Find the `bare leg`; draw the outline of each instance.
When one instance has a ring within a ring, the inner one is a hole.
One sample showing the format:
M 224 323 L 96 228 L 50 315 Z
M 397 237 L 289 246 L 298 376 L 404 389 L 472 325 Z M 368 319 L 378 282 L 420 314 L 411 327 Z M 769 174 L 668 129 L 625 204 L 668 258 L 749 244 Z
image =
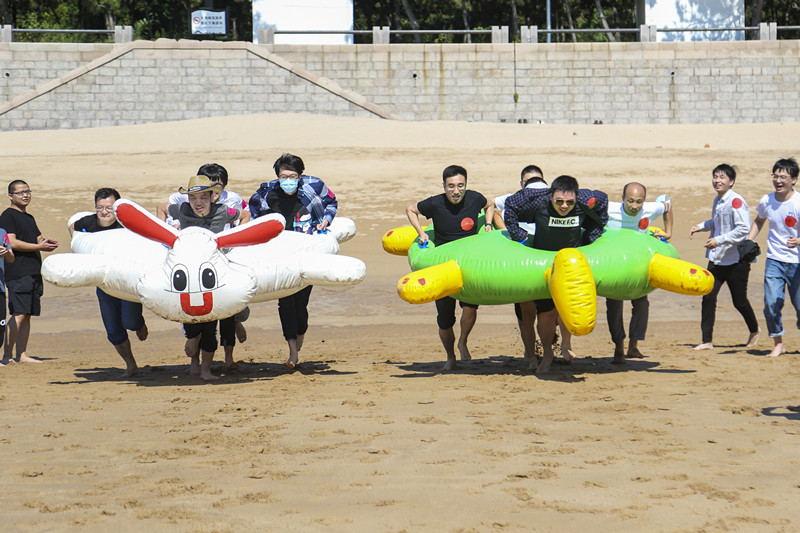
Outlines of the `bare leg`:
M 477 308 L 463 307 L 460 323 L 460 334 L 457 346 L 459 351 L 461 360 L 464 361 L 471 360 L 471 355 L 467 346 L 468 337 L 475 324 L 477 315 Z
M 752 348 L 756 346 L 757 346 L 760 336 L 760 329 L 755 332 L 751 333 L 750 334 L 748 340 L 745 346 L 747 348 Z
M 520 307 L 522 312 L 522 319 L 518 321 L 521 337 L 525 349 L 524 358 L 530 362 L 536 358 L 535 353 L 536 334 L 535 329 L 536 308 L 534 301 L 520 303 Z
M 774 347 L 770 354 L 766 357 L 775 358 L 785 353 L 785 348 L 782 341 L 782 336 L 778 336 L 773 338 L 774 342 Z
M 629 344 L 626 356 L 628 358 L 632 358 L 641 359 L 645 356 L 639 351 L 638 346 L 638 340 L 630 339 Z
M 298 354 L 301 349 L 303 345 L 304 339 L 304 334 L 297 336 L 297 348 Z
M 299 356 L 297 344 L 298 344 L 298 339 L 288 339 L 287 342 L 289 349 L 290 354 L 288 360 L 283 364 L 288 368 L 295 368 L 299 361 Z
M 239 365 L 235 362 L 233 358 L 234 346 L 230 345 L 223 346 L 225 356 L 225 364 L 227 370 L 234 370 L 239 368 Z
M 200 366 L 200 351 L 199 347 L 201 335 L 197 335 L 196 337 L 187 340 L 185 344 L 185 353 L 191 359 L 189 368 L 186 372 L 190 375 L 200 375 L 201 371 Z
M 11 358 L 15 346 L 16 348 L 16 361 L 20 362 L 37 363 L 43 363 L 40 359 L 34 357 L 28 356 L 26 352 L 30 331 L 30 323 L 31 315 L 27 314 L 13 314 L 11 318 L 7 321 L 8 325 L 6 340 L 6 344 L 4 348 L 4 360 Z
M 447 358 L 442 370 L 446 371 L 456 369 L 456 360 L 454 348 L 455 340 L 454 332 L 452 327 L 445 329 L 439 329 L 439 336 L 446 353 Z
M 121 379 L 125 379 L 137 374 L 138 374 L 138 367 L 132 352 L 130 341 L 131 340 L 127 339 L 123 342 L 114 346 L 116 350 L 126 364 L 126 371 L 118 377 Z
M 543 339 L 542 345 L 543 355 L 542 361 L 536 370 L 536 375 L 542 375 L 548 372 L 553 361 L 554 355 L 552 344 L 552 340 L 555 333 L 557 317 L 557 311 L 554 309 L 547 312 L 538 314 L 538 330 L 540 338 Z
M 214 375 L 211 371 L 211 365 L 213 361 L 214 353 L 208 351 L 202 350 L 202 361 L 200 367 L 200 377 L 205 381 L 217 380 L 219 377 Z
M 558 314 L 557 320 L 561 334 L 561 355 L 565 361 L 570 362 L 577 357 L 577 356 L 571 347 L 571 339 L 572 335 L 566 327 Z
M 694 351 L 713 350 L 714 348 L 713 343 L 708 342 L 710 343 L 702 343 L 695 346 L 691 349 Z
M 624 364 L 625 360 L 624 341 L 620 341 L 622 342 L 615 343 L 615 347 L 613 359 L 611 364 Z
M 147 339 L 149 333 L 146 324 L 145 324 L 135 332 L 139 341 L 143 341 Z

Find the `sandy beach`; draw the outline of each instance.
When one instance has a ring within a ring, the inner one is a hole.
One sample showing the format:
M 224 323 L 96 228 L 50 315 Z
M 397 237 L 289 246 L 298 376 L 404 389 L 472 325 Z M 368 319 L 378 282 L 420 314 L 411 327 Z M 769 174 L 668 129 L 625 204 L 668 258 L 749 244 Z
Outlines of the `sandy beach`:
M 46 284 L 42 316 L 33 318 L 29 352 L 45 360 L 41 365 L 15 363 L 0 369 L 0 489 L 3 494 L 3 531 L 143 531 L 229 532 L 240 531 L 497 531 L 786 532 L 800 530 L 796 500 L 800 496 L 799 415 L 788 408 L 799 405 L 800 341 L 793 314 L 785 312 L 787 355 L 769 360 L 771 341 L 764 332 L 757 349 L 744 349 L 748 333 L 725 288 L 720 294 L 713 351 L 691 352 L 700 339 L 700 298 L 652 292 L 648 336 L 639 346 L 646 357 L 616 367 L 601 300 L 595 332 L 572 341 L 579 358 L 541 378 L 527 372 L 512 306 L 481 307 L 469 344 L 474 360 L 447 374 L 438 371 L 445 357 L 437 336 L 434 304 L 412 306 L 396 296 L 396 281 L 410 270 L 406 259 L 383 252 L 380 238 L 386 230 L 406 224 L 405 206 L 441 191 L 441 169 L 453 163 L 469 170 L 469 187 L 489 197 L 513 191 L 525 164 L 541 165 L 548 180 L 564 173 L 619 200 L 623 184 L 636 179 L 648 186 L 648 198 L 669 193 L 675 209 L 674 245 L 683 258 L 704 267 L 704 233 L 689 240 L 689 227 L 710 217 L 712 168 L 723 161 L 738 166 L 735 189 L 746 198 L 753 216 L 760 197 L 772 190 L 769 174 L 776 159 L 796 155 L 800 124 L 633 126 L 597 125 L 573 126 L 439 122 L 398 122 L 305 115 L 259 115 L 101 129 L 0 132 L 5 181 L 25 179 L 33 189 L 32 212 L 43 234 L 61 242 L 56 253 L 69 252 L 68 217 L 91 208 L 95 189 L 109 185 L 152 211 L 204 163 L 217 161 L 230 171 L 229 188 L 249 198 L 261 182 L 273 178 L 272 163 L 284 151 L 302 156 L 308 174 L 322 177 L 339 198 L 339 214 L 355 220 L 359 233 L 340 252 L 364 260 L 368 275 L 360 285 L 346 290 L 315 287 L 310 300 L 311 323 L 298 371 L 281 366 L 287 355 L 274 302 L 255 304 L 247 324 L 249 339 L 235 349 L 240 369 L 226 373 L 220 350 L 214 370 L 222 379 L 209 384 L 187 374 L 180 327 L 146 312 L 151 337 L 132 346 L 142 373 L 119 381 L 123 363 L 105 337 L 93 288 L 65 289 Z M 763 331 L 763 258 L 752 267 L 749 295 Z M 765 231 L 757 238 L 765 250 Z

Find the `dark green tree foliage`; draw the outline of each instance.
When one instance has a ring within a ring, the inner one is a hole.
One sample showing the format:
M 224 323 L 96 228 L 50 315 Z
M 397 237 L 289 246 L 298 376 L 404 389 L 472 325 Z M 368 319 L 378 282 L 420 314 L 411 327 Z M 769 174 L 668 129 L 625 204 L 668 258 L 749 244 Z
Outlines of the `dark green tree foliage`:
M 189 12 L 210 5 L 215 9 L 229 9 L 229 40 L 252 40 L 252 0 L 214 0 L 210 2 L 203 0 L 75 0 L 66 2 L 55 0 L 0 0 L 0 16 L 4 24 L 10 24 L 16 29 L 113 29 L 114 25 L 134 27 L 134 39 L 146 39 L 169 38 L 174 39 L 191 38 L 189 26 Z M 21 42 L 107 42 L 114 37 L 102 34 L 39 34 L 14 32 L 14 40 Z
M 519 42 L 519 33 L 514 29 L 520 26 L 538 26 L 540 43 L 546 41 L 547 13 L 547 0 L 407 0 L 421 29 L 463 30 L 465 25 L 461 6 L 466 6 L 471 29 L 488 29 L 494 26 L 509 26 L 511 41 Z M 613 32 L 619 28 L 637 29 L 635 2 L 630 0 L 551 0 L 551 25 L 554 30 L 565 29 L 591 29 L 604 30 L 603 18 L 611 31 L 578 34 L 574 37 L 578 42 L 634 41 L 638 39 L 638 33 Z M 393 29 L 411 30 L 410 22 L 396 0 L 354 0 L 354 28 L 359 29 L 370 29 L 374 26 L 389 26 Z M 800 25 L 800 0 L 745 0 L 745 22 L 747 26 L 756 25 L 760 22 L 777 22 L 779 26 Z M 464 37 L 456 35 L 422 35 L 421 42 L 464 42 Z M 554 42 L 571 42 L 574 36 L 566 34 L 555 34 L 550 38 Z M 800 38 L 800 31 L 779 31 L 778 38 Z M 414 42 L 413 36 L 392 36 L 392 42 Z M 484 35 L 472 36 L 472 42 L 489 42 L 491 37 Z M 372 37 L 356 37 L 356 42 L 369 43 Z

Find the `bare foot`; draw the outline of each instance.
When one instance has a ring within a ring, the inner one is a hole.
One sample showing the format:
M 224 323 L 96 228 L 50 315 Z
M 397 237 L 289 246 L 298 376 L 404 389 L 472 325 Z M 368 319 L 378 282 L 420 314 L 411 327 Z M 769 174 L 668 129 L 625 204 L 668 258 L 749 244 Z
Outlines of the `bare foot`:
M 239 343 L 244 343 L 247 339 L 247 333 L 245 328 L 242 323 L 237 321 L 235 324 L 235 331 L 236 337 Z
M 782 343 L 778 343 L 780 344 L 776 344 L 770 354 L 769 353 L 766 357 L 772 358 L 776 358 L 786 353 L 785 349 Z
M 127 368 L 125 372 L 119 376 L 119 379 L 126 379 L 131 377 L 139 373 L 139 368 L 135 365 L 132 367 Z
M 147 339 L 149 333 L 146 324 L 145 324 L 135 332 L 137 337 L 140 341 L 143 341 Z
M 760 336 L 760 328 L 758 331 L 751 333 L 750 334 L 747 342 L 745 346 L 747 348 L 751 348 L 755 347 L 758 343 Z
M 463 361 L 467 361 L 471 360 L 471 355 L 468 348 L 466 344 L 459 344 L 457 347 L 459 351 L 460 355 L 460 359 Z
M 29 356 L 24 353 L 19 356 L 17 360 L 18 362 L 29 363 L 35 363 L 40 364 L 44 362 L 40 359 L 35 357 Z
M 185 354 L 189 357 L 193 358 L 199 354 L 200 334 L 199 336 L 187 340 L 184 348 Z
M 694 351 L 713 350 L 714 348 L 713 344 L 709 342 L 710 343 L 702 343 L 695 346 L 691 349 Z
M 13 362 L 13 360 L 9 358 L 2 358 L 4 359 L 0 360 L 0 367 L 2 367 L 6 366 L 12 362 Z
M 534 372 L 538 369 L 539 363 L 539 361 L 537 357 L 533 357 L 535 358 L 530 358 L 528 368 L 529 371 L 534 371 Z
M 451 371 L 456 369 L 457 365 L 455 358 L 448 358 L 445 363 L 441 368 L 441 371 Z
M 624 343 L 615 343 L 615 349 L 613 357 L 612 364 L 618 365 L 625 364 Z
M 543 375 L 549 372 L 552 361 L 552 357 L 548 358 L 549 357 L 544 357 L 542 361 L 538 366 L 536 370 L 536 375 L 539 376 Z
M 642 359 L 645 357 L 644 356 L 636 347 L 632 348 L 629 347 L 628 352 L 627 350 L 626 358 Z
M 561 349 L 561 355 L 565 362 L 570 362 L 576 358 L 577 356 L 576 354 L 571 348 L 567 347 L 566 348 L 562 346 Z
M 205 381 L 211 381 L 220 379 L 220 378 L 209 371 L 201 371 L 200 374 L 201 379 Z
M 235 370 L 239 368 L 239 367 L 238 363 L 232 360 L 230 361 L 226 360 L 226 370 Z
M 190 375 L 200 375 L 201 371 L 199 357 L 192 357 L 190 365 L 186 373 Z

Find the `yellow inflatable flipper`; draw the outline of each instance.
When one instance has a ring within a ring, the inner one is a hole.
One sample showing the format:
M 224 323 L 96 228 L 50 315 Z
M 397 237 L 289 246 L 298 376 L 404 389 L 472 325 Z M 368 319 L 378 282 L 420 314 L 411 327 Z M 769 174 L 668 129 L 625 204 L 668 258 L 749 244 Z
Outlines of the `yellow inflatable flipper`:
M 410 273 L 399 280 L 397 286 L 399 296 L 407 302 L 417 304 L 428 303 L 443 297 L 458 293 L 464 284 L 461 270 L 455 260 L 450 260 L 445 263 L 439 264 Z
M 584 254 L 575 248 L 566 248 L 559 251 L 556 255 L 552 266 L 545 272 L 545 276 L 551 296 L 555 303 L 557 311 L 568 330 L 574 335 L 585 335 L 591 332 L 595 326 L 597 293 L 595 281 L 589 264 Z
M 390 230 L 385 233 L 382 238 L 382 244 L 385 251 L 391 254 L 396 255 L 406 256 L 409 249 L 419 235 L 415 229 L 409 225 L 396 228 Z M 422 227 L 423 231 L 428 227 Z
M 651 286 L 680 294 L 691 295 L 704 295 L 710 293 L 714 284 L 714 276 L 707 270 L 701 268 L 694 264 L 678 259 L 669 257 L 656 253 L 652 258 L 649 265 L 648 280 Z

